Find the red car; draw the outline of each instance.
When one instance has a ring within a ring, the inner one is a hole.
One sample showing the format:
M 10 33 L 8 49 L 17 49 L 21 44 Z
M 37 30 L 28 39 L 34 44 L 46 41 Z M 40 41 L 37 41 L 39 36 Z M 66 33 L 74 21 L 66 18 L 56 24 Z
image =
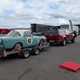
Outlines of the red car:
M 11 30 L 12 29 L 0 28 L 0 34 L 8 34 Z
M 52 28 L 52 31 L 50 30 L 44 34 L 47 38 L 48 42 L 52 43 L 52 42 L 64 45 L 65 46 L 67 42 L 70 42 L 70 40 L 73 44 L 75 41 L 75 36 L 73 32 L 68 30 L 69 29 L 63 29 L 65 28 L 61 29 L 57 28 Z

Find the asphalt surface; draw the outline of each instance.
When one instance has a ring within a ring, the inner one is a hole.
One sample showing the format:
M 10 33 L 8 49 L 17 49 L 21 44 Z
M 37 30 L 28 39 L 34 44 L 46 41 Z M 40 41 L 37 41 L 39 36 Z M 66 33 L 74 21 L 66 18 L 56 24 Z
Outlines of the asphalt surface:
M 41 54 L 36 56 L 31 56 L 30 58 L 26 59 L 21 59 L 16 56 L 9 56 L 5 59 L 1 59 L 0 62 L 0 80 L 80 80 L 80 71 L 79 71 L 75 73 L 76 72 L 71 72 L 64 69 L 59 68 L 59 65 L 63 63 L 64 63 L 64 61 L 72 60 L 78 63 L 80 63 L 80 37 L 79 37 L 75 40 L 77 41 L 73 44 L 68 44 L 68 45 L 64 47 L 58 46 L 52 46 L 46 51 L 41 52 Z

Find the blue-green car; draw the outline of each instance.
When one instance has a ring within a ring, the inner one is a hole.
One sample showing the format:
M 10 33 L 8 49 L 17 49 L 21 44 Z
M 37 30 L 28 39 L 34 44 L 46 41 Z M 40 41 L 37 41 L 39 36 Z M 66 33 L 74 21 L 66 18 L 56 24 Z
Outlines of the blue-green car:
M 47 47 L 47 42 L 46 37 L 43 37 L 32 35 L 30 31 L 24 30 L 13 30 L 11 31 L 7 34 L 8 35 L 2 36 L 0 38 L 0 57 L 6 57 L 8 55 L 16 53 L 21 56 L 24 56 L 26 58 L 30 56 L 29 50 L 30 52 L 30 50 L 35 54 L 39 54 L 39 51 L 42 49 Z

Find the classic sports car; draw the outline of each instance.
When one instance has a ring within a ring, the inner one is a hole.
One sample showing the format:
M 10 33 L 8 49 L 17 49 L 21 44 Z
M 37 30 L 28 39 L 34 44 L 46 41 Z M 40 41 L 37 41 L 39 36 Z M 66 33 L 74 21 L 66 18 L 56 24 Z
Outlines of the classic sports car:
M 39 36 L 36 36 L 32 35 L 30 31 L 22 30 L 13 30 L 11 31 L 7 34 L 7 35 L 2 37 L 1 35 L 0 40 L 0 57 L 6 57 L 8 55 L 16 53 L 21 56 L 25 57 L 26 58 L 30 56 L 30 51 L 31 51 L 35 54 L 37 54 L 35 55 L 39 54 L 40 50 L 47 47 L 47 42 L 46 38 L 47 37 L 43 38 Z

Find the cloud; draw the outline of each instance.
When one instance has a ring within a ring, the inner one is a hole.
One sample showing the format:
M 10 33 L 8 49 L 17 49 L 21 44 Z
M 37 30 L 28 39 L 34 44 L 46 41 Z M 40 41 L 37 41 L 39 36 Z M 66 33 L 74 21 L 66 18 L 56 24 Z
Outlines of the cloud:
M 58 18 L 62 18 L 71 19 L 75 22 L 79 22 L 80 17 L 80 13 L 79 8 L 80 10 L 80 6 L 79 3 L 80 5 L 80 0 L 74 1 L 76 0 L 1 0 L 0 5 L 0 16 L 3 16 L 4 18 L 3 22 L 4 21 L 8 19 L 8 21 L 6 21 L 6 24 L 10 23 L 8 22 L 10 21 L 12 25 L 12 22 L 11 21 L 15 21 L 15 23 L 13 22 L 15 24 L 21 25 L 21 24 L 23 25 L 24 24 L 25 26 L 27 21 L 27 24 L 33 22 L 41 23 L 50 24 L 54 24 L 56 23 Z

